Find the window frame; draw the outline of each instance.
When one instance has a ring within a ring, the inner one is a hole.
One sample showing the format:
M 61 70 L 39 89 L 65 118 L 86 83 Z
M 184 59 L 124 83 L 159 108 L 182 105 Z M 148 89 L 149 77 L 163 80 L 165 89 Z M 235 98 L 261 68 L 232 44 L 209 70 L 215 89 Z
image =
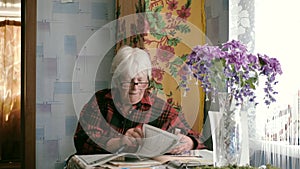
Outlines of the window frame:
M 21 27 L 22 31 L 21 36 L 21 82 L 21 131 L 22 135 L 21 156 L 21 169 L 36 169 L 35 163 L 36 156 L 35 151 L 35 137 L 36 115 L 36 53 L 36 20 L 37 4 L 36 0 L 27 0 L 25 1 L 21 1 Z

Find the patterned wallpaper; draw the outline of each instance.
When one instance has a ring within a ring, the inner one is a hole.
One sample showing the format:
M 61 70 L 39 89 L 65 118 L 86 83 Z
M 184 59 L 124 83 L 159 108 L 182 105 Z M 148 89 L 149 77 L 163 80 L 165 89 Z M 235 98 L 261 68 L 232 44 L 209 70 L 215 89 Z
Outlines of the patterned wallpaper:
M 91 89 L 93 87 L 99 89 L 107 86 L 107 78 L 97 79 L 94 82 L 90 81 L 83 83 L 73 80 L 74 72 L 85 73 L 85 76 L 94 76 L 90 72 L 90 66 L 99 55 L 88 55 L 84 53 L 84 47 L 87 42 L 97 31 L 100 28 L 114 19 L 114 1 L 108 0 L 37 0 L 37 44 L 36 48 L 37 64 L 37 72 L 36 119 L 36 168 L 43 169 L 62 169 L 66 158 L 70 155 L 75 152 L 73 141 L 73 136 L 75 128 L 77 124 L 77 118 L 73 100 L 73 93 L 88 93 L 87 88 Z M 109 29 L 102 37 L 109 41 L 113 38 L 112 34 Z M 99 69 L 106 67 L 108 60 L 104 60 Z

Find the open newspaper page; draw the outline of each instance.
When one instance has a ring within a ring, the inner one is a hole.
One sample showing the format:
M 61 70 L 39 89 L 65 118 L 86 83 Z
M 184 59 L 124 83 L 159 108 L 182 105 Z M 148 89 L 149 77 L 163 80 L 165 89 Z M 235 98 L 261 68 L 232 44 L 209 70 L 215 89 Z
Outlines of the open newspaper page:
M 137 156 L 144 157 L 153 157 L 158 156 L 164 154 L 168 152 L 178 144 L 179 144 L 179 137 L 176 135 L 153 126 L 144 123 L 143 127 L 144 137 L 143 142 L 141 146 L 138 150 L 136 154 Z
M 202 150 L 191 150 L 183 154 L 177 155 L 163 155 L 155 157 L 153 159 L 162 163 L 163 164 L 171 162 L 175 162 L 178 164 L 187 164 L 200 166 L 207 165 L 213 165 L 213 152 L 209 150 L 204 149 Z
M 82 164 L 84 168 L 88 167 L 92 167 L 99 166 L 108 162 L 112 160 L 124 160 L 124 154 L 96 154 L 92 155 L 75 155 L 76 159 L 77 159 L 80 161 L 78 162 L 81 166 Z
M 127 157 L 135 157 L 140 160 L 146 160 L 143 158 L 150 158 L 154 157 L 159 156 L 168 152 L 177 145 L 179 144 L 179 137 L 176 135 L 153 126 L 144 123 L 143 127 L 144 137 L 142 145 L 139 148 L 136 153 L 125 153 L 113 154 L 106 154 L 84 155 L 75 155 L 77 159 L 79 159 L 81 164 L 82 164 L 86 167 L 100 166 L 104 164 L 113 160 L 119 160 L 124 161 L 126 156 Z

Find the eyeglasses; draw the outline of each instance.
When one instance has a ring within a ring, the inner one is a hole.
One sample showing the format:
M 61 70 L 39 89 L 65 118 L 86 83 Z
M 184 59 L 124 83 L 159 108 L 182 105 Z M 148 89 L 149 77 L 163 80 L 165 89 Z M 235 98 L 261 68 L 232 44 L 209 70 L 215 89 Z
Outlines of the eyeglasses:
M 144 81 L 142 82 L 121 82 L 121 85 L 123 89 L 128 89 L 136 85 L 138 89 L 144 89 L 148 87 L 148 83 L 150 82 Z

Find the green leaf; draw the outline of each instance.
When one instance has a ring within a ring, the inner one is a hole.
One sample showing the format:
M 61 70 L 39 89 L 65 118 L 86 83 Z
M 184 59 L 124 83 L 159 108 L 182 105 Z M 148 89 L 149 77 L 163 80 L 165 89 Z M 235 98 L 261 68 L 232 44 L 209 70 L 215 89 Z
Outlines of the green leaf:
M 177 77 L 178 70 L 177 69 L 175 66 L 171 66 L 170 68 L 170 72 L 172 76 L 173 77 Z
M 174 37 L 176 33 L 176 31 L 174 30 L 170 30 L 169 33 L 170 36 Z
M 184 54 L 180 57 L 183 62 L 185 62 L 187 58 L 187 56 L 190 54 Z
M 187 0 L 187 3 L 185 5 L 186 8 L 189 8 L 191 4 L 191 0 Z
M 165 35 L 157 33 L 151 33 L 151 35 L 155 37 L 155 38 L 159 40 L 163 38 Z
M 258 78 L 256 77 L 251 77 L 253 78 L 249 78 L 246 82 L 245 80 L 245 83 L 249 84 L 250 88 L 252 89 L 256 89 L 256 85 L 254 84 L 257 84 L 258 80 Z
M 163 32 L 162 30 L 164 29 L 165 25 L 165 23 L 160 15 L 149 13 L 151 14 L 147 14 L 147 18 L 151 29 L 151 34 L 156 37 L 158 37 L 153 34 L 163 34 L 164 37 L 167 33 Z
M 158 89 L 163 90 L 163 85 L 159 83 L 155 83 L 154 86 L 157 90 Z
M 145 0 L 145 11 L 148 12 L 150 11 L 150 7 L 149 6 L 150 2 L 149 1 L 151 0 Z
M 163 8 L 162 4 L 161 6 L 159 6 L 155 7 L 153 11 L 156 12 L 161 12 Z
M 171 64 L 178 65 L 182 65 L 184 61 L 183 60 L 182 58 L 176 57 L 172 63 L 171 61 Z
M 172 38 L 168 40 L 167 43 L 169 46 L 177 46 L 178 43 L 180 43 L 180 39 L 178 38 Z
M 164 94 L 164 91 L 163 90 L 159 90 L 158 93 L 160 94 Z
M 155 16 L 153 15 L 155 14 L 149 13 L 146 15 L 151 28 L 155 28 L 157 20 Z
M 174 106 L 175 109 L 180 112 L 182 110 L 181 106 Z
M 180 24 L 181 25 L 177 25 L 175 29 L 181 32 L 182 33 L 187 33 L 191 32 L 190 27 L 188 25 Z

